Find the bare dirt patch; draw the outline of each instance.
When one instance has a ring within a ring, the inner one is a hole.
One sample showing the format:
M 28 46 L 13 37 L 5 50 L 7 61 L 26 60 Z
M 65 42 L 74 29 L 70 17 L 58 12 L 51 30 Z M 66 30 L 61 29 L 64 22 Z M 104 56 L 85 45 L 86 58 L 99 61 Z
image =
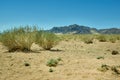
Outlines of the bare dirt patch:
M 28 53 L 18 52 L 11 53 L 5 52 L 8 50 L 0 44 L 0 80 L 120 80 L 120 75 L 118 74 L 113 74 L 115 73 L 111 70 L 109 70 L 105 72 L 99 71 L 98 68 L 99 68 L 104 64 L 111 66 L 120 66 L 120 54 L 117 55 L 113 55 L 111 54 L 113 50 L 117 51 L 120 53 L 120 43 L 119 41 L 115 43 L 105 42 L 100 42 L 96 41 L 91 44 L 86 44 L 80 41 L 75 41 L 72 40 L 68 41 L 62 41 L 55 47 L 50 51 L 42 50 L 39 51 L 39 47 L 34 44 L 32 48 L 35 50 L 36 49 L 40 52 L 32 52 Z M 63 60 L 57 64 L 59 65 L 55 66 L 57 67 L 52 67 L 46 66 L 47 61 L 52 58 L 59 58 L 59 57 Z M 101 57 L 101 56 L 105 58 L 100 59 L 96 59 L 99 57 Z M 51 72 L 49 71 L 50 69 L 51 67 L 53 71 Z

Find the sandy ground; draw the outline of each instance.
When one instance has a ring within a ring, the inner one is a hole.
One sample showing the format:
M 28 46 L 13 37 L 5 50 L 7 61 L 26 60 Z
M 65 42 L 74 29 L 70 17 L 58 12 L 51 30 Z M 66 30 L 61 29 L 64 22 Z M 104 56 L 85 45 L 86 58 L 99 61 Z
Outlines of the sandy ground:
M 114 66 L 120 66 L 120 54 L 117 55 L 113 55 L 110 53 L 114 50 L 116 50 L 120 53 L 120 41 L 119 41 L 115 43 L 106 42 L 102 42 L 94 41 L 94 43 L 92 44 L 86 44 L 78 40 L 75 41 L 71 40 L 69 41 L 61 41 L 57 46 L 52 49 L 52 51 L 48 51 L 40 50 L 40 48 L 36 45 L 34 44 L 32 47 L 33 51 L 34 50 L 38 52 L 25 53 L 21 52 L 8 53 L 6 48 L 0 44 L 0 80 L 120 80 L 120 75 L 115 74 L 113 71 L 109 70 L 105 72 L 102 72 L 97 69 L 100 68 L 102 64 L 106 64 L 110 66 L 116 65 Z M 57 58 L 60 57 L 64 61 L 59 62 L 59 63 L 56 67 L 52 67 L 53 71 L 54 72 L 49 72 L 50 67 L 46 66 L 47 61 L 52 58 Z M 104 59 L 98 59 L 96 58 L 100 56 L 104 57 Z M 29 66 L 25 66 L 25 63 L 29 63 L 31 65 Z

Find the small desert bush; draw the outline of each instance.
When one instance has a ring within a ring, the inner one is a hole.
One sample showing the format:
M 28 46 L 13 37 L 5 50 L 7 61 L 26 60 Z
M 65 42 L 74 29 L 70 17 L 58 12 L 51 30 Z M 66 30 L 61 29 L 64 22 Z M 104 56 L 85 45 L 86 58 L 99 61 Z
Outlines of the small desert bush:
M 50 67 L 49 72 L 53 72 L 55 71 L 51 68 Z
M 98 35 L 96 36 L 97 40 L 99 40 L 101 42 L 106 42 L 107 40 L 107 36 L 102 34 L 103 35 Z
M 113 55 L 118 55 L 120 53 L 118 51 L 114 50 L 110 53 Z
M 48 60 L 48 61 L 46 65 L 50 67 L 56 67 L 58 63 L 58 60 L 56 59 L 52 59 Z
M 36 37 L 36 43 L 40 45 L 43 49 L 48 50 L 49 50 L 54 47 L 54 46 L 58 44 L 59 40 L 59 39 L 54 33 L 46 32 L 42 30 L 41 30 L 37 32 Z
M 104 59 L 104 56 L 98 56 L 97 59 Z
M 13 29 L 4 31 L 1 35 L 0 41 L 4 44 L 3 45 L 7 47 L 9 51 L 9 52 L 18 51 L 16 50 L 25 51 L 31 51 L 31 49 L 30 49 L 32 44 L 35 40 L 35 38 L 36 28 L 34 27 L 32 28 L 28 26 L 23 27 L 15 28 Z
M 24 66 L 28 67 L 26 66 L 30 66 L 30 64 L 26 62 L 25 61 Z
M 52 58 L 48 60 L 46 65 L 50 67 L 56 67 L 58 65 L 59 61 L 63 61 L 62 60 L 59 56 L 59 58 L 55 59 Z
M 62 61 L 62 58 L 60 57 L 57 58 L 58 61 Z
M 87 35 L 83 35 L 82 34 L 81 39 L 84 43 L 89 44 L 93 43 L 94 36 L 93 35 L 89 35 L 85 34 Z
M 120 66 L 111 66 L 111 70 L 116 74 L 119 74 L 120 76 Z
M 111 66 L 104 64 L 102 64 L 100 68 L 98 68 L 96 69 L 102 72 L 105 72 L 109 70 L 110 72 L 111 70 L 113 75 L 113 73 L 119 75 L 120 75 L 120 66 L 114 66 L 116 65 Z
M 105 64 L 102 64 L 100 68 L 98 68 L 96 69 L 102 72 L 105 72 L 109 70 L 110 66 Z

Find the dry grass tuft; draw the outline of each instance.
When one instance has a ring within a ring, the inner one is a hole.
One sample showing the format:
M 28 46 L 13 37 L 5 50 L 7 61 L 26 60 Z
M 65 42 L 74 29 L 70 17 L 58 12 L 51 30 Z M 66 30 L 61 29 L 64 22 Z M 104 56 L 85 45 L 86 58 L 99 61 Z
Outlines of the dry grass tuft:
M 54 47 L 54 46 L 58 44 L 59 40 L 57 36 L 53 33 L 47 32 L 41 30 L 41 31 L 38 32 L 36 36 L 36 43 L 40 45 L 43 49 L 48 50 L 49 50 Z
M 30 49 L 32 44 L 35 40 L 35 34 L 36 28 L 34 27 L 32 28 L 28 26 L 23 27 L 17 28 L 16 28 L 9 30 L 4 31 L 1 35 L 1 39 L 0 40 L 3 44 L 5 46 L 8 48 L 9 52 L 20 51 L 31 51 L 31 49 Z

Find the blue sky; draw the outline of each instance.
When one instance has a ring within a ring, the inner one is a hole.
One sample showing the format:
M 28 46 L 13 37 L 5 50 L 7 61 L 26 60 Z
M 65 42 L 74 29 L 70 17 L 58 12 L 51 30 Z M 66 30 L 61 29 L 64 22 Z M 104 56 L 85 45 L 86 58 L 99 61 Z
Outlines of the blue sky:
M 100 29 L 103 28 L 109 28 L 113 27 L 120 28 L 120 0 L 0 0 L 0 31 L 7 29 L 9 29 L 12 27 L 23 25 L 23 26 L 28 25 L 38 25 L 38 27 L 40 27 L 44 29 L 49 29 L 55 26 L 63 26 L 67 25 L 76 24 L 83 25 Z

